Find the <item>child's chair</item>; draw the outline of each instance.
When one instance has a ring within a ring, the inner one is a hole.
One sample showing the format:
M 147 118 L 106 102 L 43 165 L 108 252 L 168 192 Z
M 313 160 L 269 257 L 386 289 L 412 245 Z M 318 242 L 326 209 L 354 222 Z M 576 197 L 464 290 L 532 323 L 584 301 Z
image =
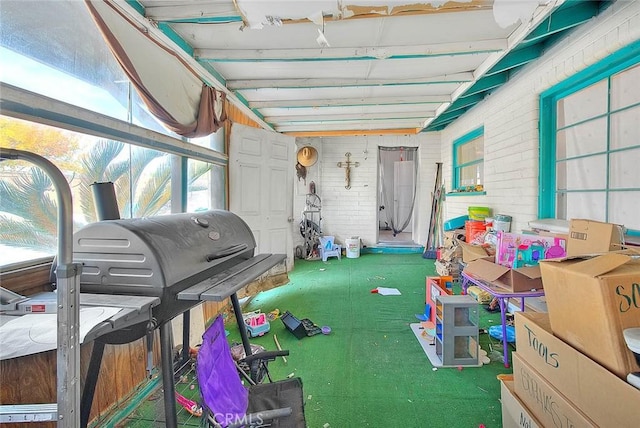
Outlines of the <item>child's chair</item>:
M 326 262 L 328 257 L 334 256 L 341 260 L 341 246 L 334 243 L 334 236 L 321 236 L 319 239 L 320 243 L 319 247 L 321 259 Z

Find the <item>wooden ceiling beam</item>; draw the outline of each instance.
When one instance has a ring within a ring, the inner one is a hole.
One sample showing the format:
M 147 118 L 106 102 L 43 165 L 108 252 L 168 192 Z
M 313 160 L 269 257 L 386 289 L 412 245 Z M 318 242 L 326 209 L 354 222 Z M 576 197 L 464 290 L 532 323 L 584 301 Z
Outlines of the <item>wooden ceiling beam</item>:
M 241 17 L 233 2 L 229 1 L 224 3 L 211 1 L 202 3 L 194 2 L 185 2 L 179 5 L 164 5 L 160 2 L 158 6 L 145 7 L 144 12 L 145 17 L 157 22 L 204 22 L 209 19 L 232 18 L 236 20 Z
M 507 49 L 507 39 L 491 39 L 487 40 L 414 45 L 404 46 L 381 46 L 325 47 L 295 49 L 194 49 L 194 55 L 199 61 L 214 62 L 234 62 L 238 61 L 255 62 L 278 61 L 318 61 L 367 59 L 371 60 L 382 59 L 400 59 L 423 58 L 438 56 L 447 56 L 470 55 L 481 53 L 499 52 Z
M 474 81 L 473 73 L 469 72 L 461 72 L 443 75 L 433 76 L 428 76 L 412 79 L 339 79 L 317 78 L 281 79 L 241 80 L 226 80 L 226 87 L 231 90 L 241 90 L 271 88 L 307 88 L 338 87 L 342 88 L 353 87 L 386 86 L 416 85 L 431 84 L 460 83 Z
M 307 123 L 287 125 L 275 126 L 275 130 L 282 133 L 299 132 L 316 131 L 320 132 L 339 131 L 367 131 L 373 129 L 422 129 L 425 120 L 417 119 L 419 120 L 399 120 L 377 121 L 362 121 L 326 122 L 320 121 L 313 123 Z
M 331 121 L 336 122 L 344 121 L 361 120 L 369 121 L 374 120 L 416 119 L 421 120 L 435 117 L 435 111 L 425 111 L 419 112 L 389 112 L 373 113 L 329 114 L 303 115 L 273 116 L 263 116 L 265 121 L 274 125 L 293 124 L 301 122 L 313 122 L 320 121 L 327 122 Z
M 389 97 L 372 97 L 350 98 L 305 99 L 271 100 L 249 101 L 249 108 L 253 109 L 272 108 L 309 107 L 351 106 L 386 105 L 409 104 L 438 104 L 451 101 L 450 95 L 442 95 L 428 96 Z
M 284 134 L 296 137 L 329 137 L 352 136 L 366 136 L 389 135 L 412 135 L 416 134 L 421 130 L 418 128 L 398 128 L 397 129 L 357 130 L 322 131 L 297 131 L 283 132 Z

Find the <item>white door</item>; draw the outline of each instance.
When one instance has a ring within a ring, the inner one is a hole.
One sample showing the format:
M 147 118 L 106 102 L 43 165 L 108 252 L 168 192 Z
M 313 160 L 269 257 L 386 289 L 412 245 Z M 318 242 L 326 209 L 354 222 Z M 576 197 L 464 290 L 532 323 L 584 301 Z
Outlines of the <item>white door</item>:
M 394 217 L 398 222 L 398 227 L 408 217 L 412 217 L 414 184 L 414 170 L 415 168 L 414 161 L 398 161 L 394 163 Z M 403 231 L 408 231 L 412 230 L 412 219 Z
M 287 270 L 292 269 L 294 255 L 292 233 L 293 174 L 295 167 L 295 138 L 273 132 L 237 124 L 232 124 L 229 153 L 229 210 L 239 216 L 248 224 L 254 235 L 257 244 L 256 253 L 287 254 Z

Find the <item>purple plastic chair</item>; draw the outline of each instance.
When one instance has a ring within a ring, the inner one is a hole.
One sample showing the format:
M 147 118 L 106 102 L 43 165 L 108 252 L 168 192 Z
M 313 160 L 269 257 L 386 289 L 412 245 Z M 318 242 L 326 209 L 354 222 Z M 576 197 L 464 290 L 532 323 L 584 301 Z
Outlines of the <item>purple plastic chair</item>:
M 210 426 L 230 428 L 241 427 L 256 427 L 267 426 L 285 428 L 306 428 L 301 378 L 298 377 L 270 383 L 250 384 L 247 388 L 242 382 L 225 336 L 223 319 L 219 316 L 204 333 L 203 342 L 198 352 L 196 372 L 203 402 L 203 407 Z M 260 353 L 248 357 L 253 359 L 260 358 Z

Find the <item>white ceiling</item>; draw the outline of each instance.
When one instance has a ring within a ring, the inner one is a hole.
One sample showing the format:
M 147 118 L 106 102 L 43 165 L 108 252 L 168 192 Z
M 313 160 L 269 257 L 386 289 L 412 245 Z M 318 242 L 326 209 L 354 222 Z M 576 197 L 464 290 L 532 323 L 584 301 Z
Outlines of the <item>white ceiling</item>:
M 121 6 L 164 33 L 167 47 L 194 61 L 203 80 L 227 92 L 228 98 L 265 127 L 296 135 L 328 135 L 368 133 L 410 133 L 441 129 L 506 81 L 520 67 L 536 58 L 563 32 L 590 19 L 609 2 L 549 0 L 472 0 L 417 2 L 406 0 L 278 0 L 198 0 L 192 1 L 141 0 Z

